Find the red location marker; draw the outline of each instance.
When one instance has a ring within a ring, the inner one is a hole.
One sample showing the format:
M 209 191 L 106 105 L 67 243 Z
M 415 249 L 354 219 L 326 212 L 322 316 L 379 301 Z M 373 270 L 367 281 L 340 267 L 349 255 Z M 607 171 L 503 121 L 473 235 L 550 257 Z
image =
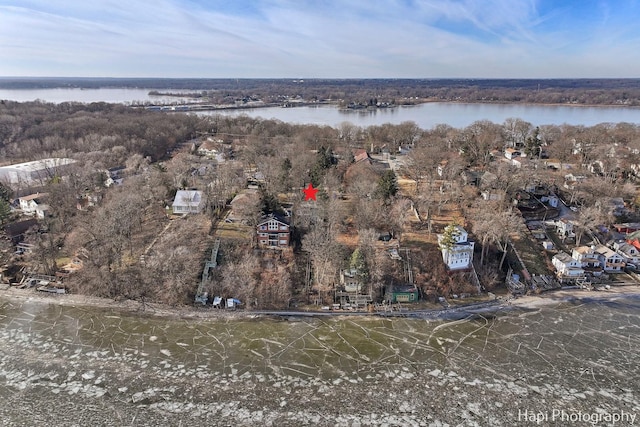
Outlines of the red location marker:
M 316 201 L 316 195 L 318 191 L 318 189 L 314 188 L 312 184 L 310 182 L 306 188 L 302 190 L 305 194 L 305 201 L 312 200 Z

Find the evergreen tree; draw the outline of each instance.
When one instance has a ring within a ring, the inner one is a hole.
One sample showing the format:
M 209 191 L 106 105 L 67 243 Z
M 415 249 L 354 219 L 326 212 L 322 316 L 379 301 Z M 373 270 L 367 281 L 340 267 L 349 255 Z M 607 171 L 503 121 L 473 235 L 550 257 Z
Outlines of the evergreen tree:
M 366 261 L 364 255 L 357 247 L 351 255 L 350 264 L 350 269 L 355 270 L 358 277 L 362 283 L 366 283 L 369 277 L 369 273 L 366 265 Z
M 278 214 L 282 214 L 283 212 L 282 206 L 276 196 L 262 188 L 261 187 L 260 193 L 262 204 L 262 212 L 267 215 L 273 213 Z
M 0 199 L 5 200 L 3 201 L 9 202 L 10 199 L 13 193 L 13 191 L 8 187 L 1 183 L 0 184 Z
M 450 251 L 454 246 L 457 242 L 457 239 L 459 235 L 459 231 L 456 224 L 452 223 L 447 226 L 444 230 L 440 239 L 438 243 L 441 250 L 446 251 Z
M 5 222 L 10 215 L 11 214 L 11 210 L 10 206 L 8 202 L 2 198 L 0 198 L 0 224 Z
M 378 182 L 377 194 L 386 201 L 390 198 L 396 195 L 398 190 L 397 183 L 397 179 L 394 171 L 388 169 L 383 175 Z
M 324 147 L 321 147 L 318 152 L 316 163 L 315 163 L 310 172 L 310 176 L 311 182 L 315 187 L 319 187 L 326 171 L 328 169 L 333 165 L 335 161 L 333 151 Z
M 541 142 L 539 138 L 539 127 L 536 127 L 533 133 L 526 138 L 525 143 L 525 153 L 530 157 L 538 157 L 541 152 Z
M 289 190 L 291 186 L 290 183 L 290 172 L 292 168 L 292 163 L 288 157 L 282 161 L 280 173 L 278 178 L 280 186 L 286 190 Z

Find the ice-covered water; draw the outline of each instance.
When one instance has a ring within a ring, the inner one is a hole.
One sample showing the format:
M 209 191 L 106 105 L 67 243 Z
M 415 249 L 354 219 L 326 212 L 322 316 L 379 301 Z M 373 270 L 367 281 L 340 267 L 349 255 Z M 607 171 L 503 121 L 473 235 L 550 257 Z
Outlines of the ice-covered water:
M 613 425 L 607 414 L 640 414 L 640 371 L 637 358 L 640 351 L 640 301 L 635 298 L 615 301 L 564 303 L 554 307 L 481 316 L 455 321 L 431 321 L 412 319 L 338 318 L 279 320 L 270 318 L 189 320 L 158 318 L 96 308 L 81 308 L 31 302 L 0 301 L 0 418 L 4 425 L 425 425 L 501 426 L 537 425 L 527 417 L 540 413 L 548 416 L 540 425 L 569 425 L 552 419 L 553 410 L 584 414 L 574 425 Z M 585 414 L 601 414 L 600 418 L 584 418 Z

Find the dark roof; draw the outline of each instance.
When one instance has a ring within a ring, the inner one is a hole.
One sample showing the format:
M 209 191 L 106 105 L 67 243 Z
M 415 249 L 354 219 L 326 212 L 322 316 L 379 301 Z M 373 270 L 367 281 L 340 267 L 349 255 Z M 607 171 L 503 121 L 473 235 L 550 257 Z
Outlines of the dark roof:
M 417 292 L 417 287 L 413 285 L 407 284 L 403 285 L 394 285 L 392 288 L 392 293 L 406 293 Z
M 4 228 L 5 232 L 8 237 L 13 240 L 18 238 L 22 236 L 28 229 L 38 224 L 37 219 L 30 219 L 22 221 L 7 224 Z

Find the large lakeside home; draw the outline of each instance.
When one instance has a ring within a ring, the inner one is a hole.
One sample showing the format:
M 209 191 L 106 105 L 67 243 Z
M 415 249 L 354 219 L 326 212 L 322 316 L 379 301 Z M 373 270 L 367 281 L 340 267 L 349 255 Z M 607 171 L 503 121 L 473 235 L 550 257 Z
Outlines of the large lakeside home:
M 290 234 L 290 227 L 284 218 L 274 214 L 270 214 L 259 222 L 256 227 L 258 238 L 258 244 L 261 246 L 271 248 L 284 248 L 289 246 Z
M 473 254 L 475 242 L 468 239 L 468 233 L 464 228 L 458 225 L 448 225 L 443 234 L 438 234 L 438 243 L 440 247 L 443 259 L 449 270 L 463 270 L 472 267 Z M 451 245 L 444 244 L 447 233 L 451 236 L 453 241 Z

